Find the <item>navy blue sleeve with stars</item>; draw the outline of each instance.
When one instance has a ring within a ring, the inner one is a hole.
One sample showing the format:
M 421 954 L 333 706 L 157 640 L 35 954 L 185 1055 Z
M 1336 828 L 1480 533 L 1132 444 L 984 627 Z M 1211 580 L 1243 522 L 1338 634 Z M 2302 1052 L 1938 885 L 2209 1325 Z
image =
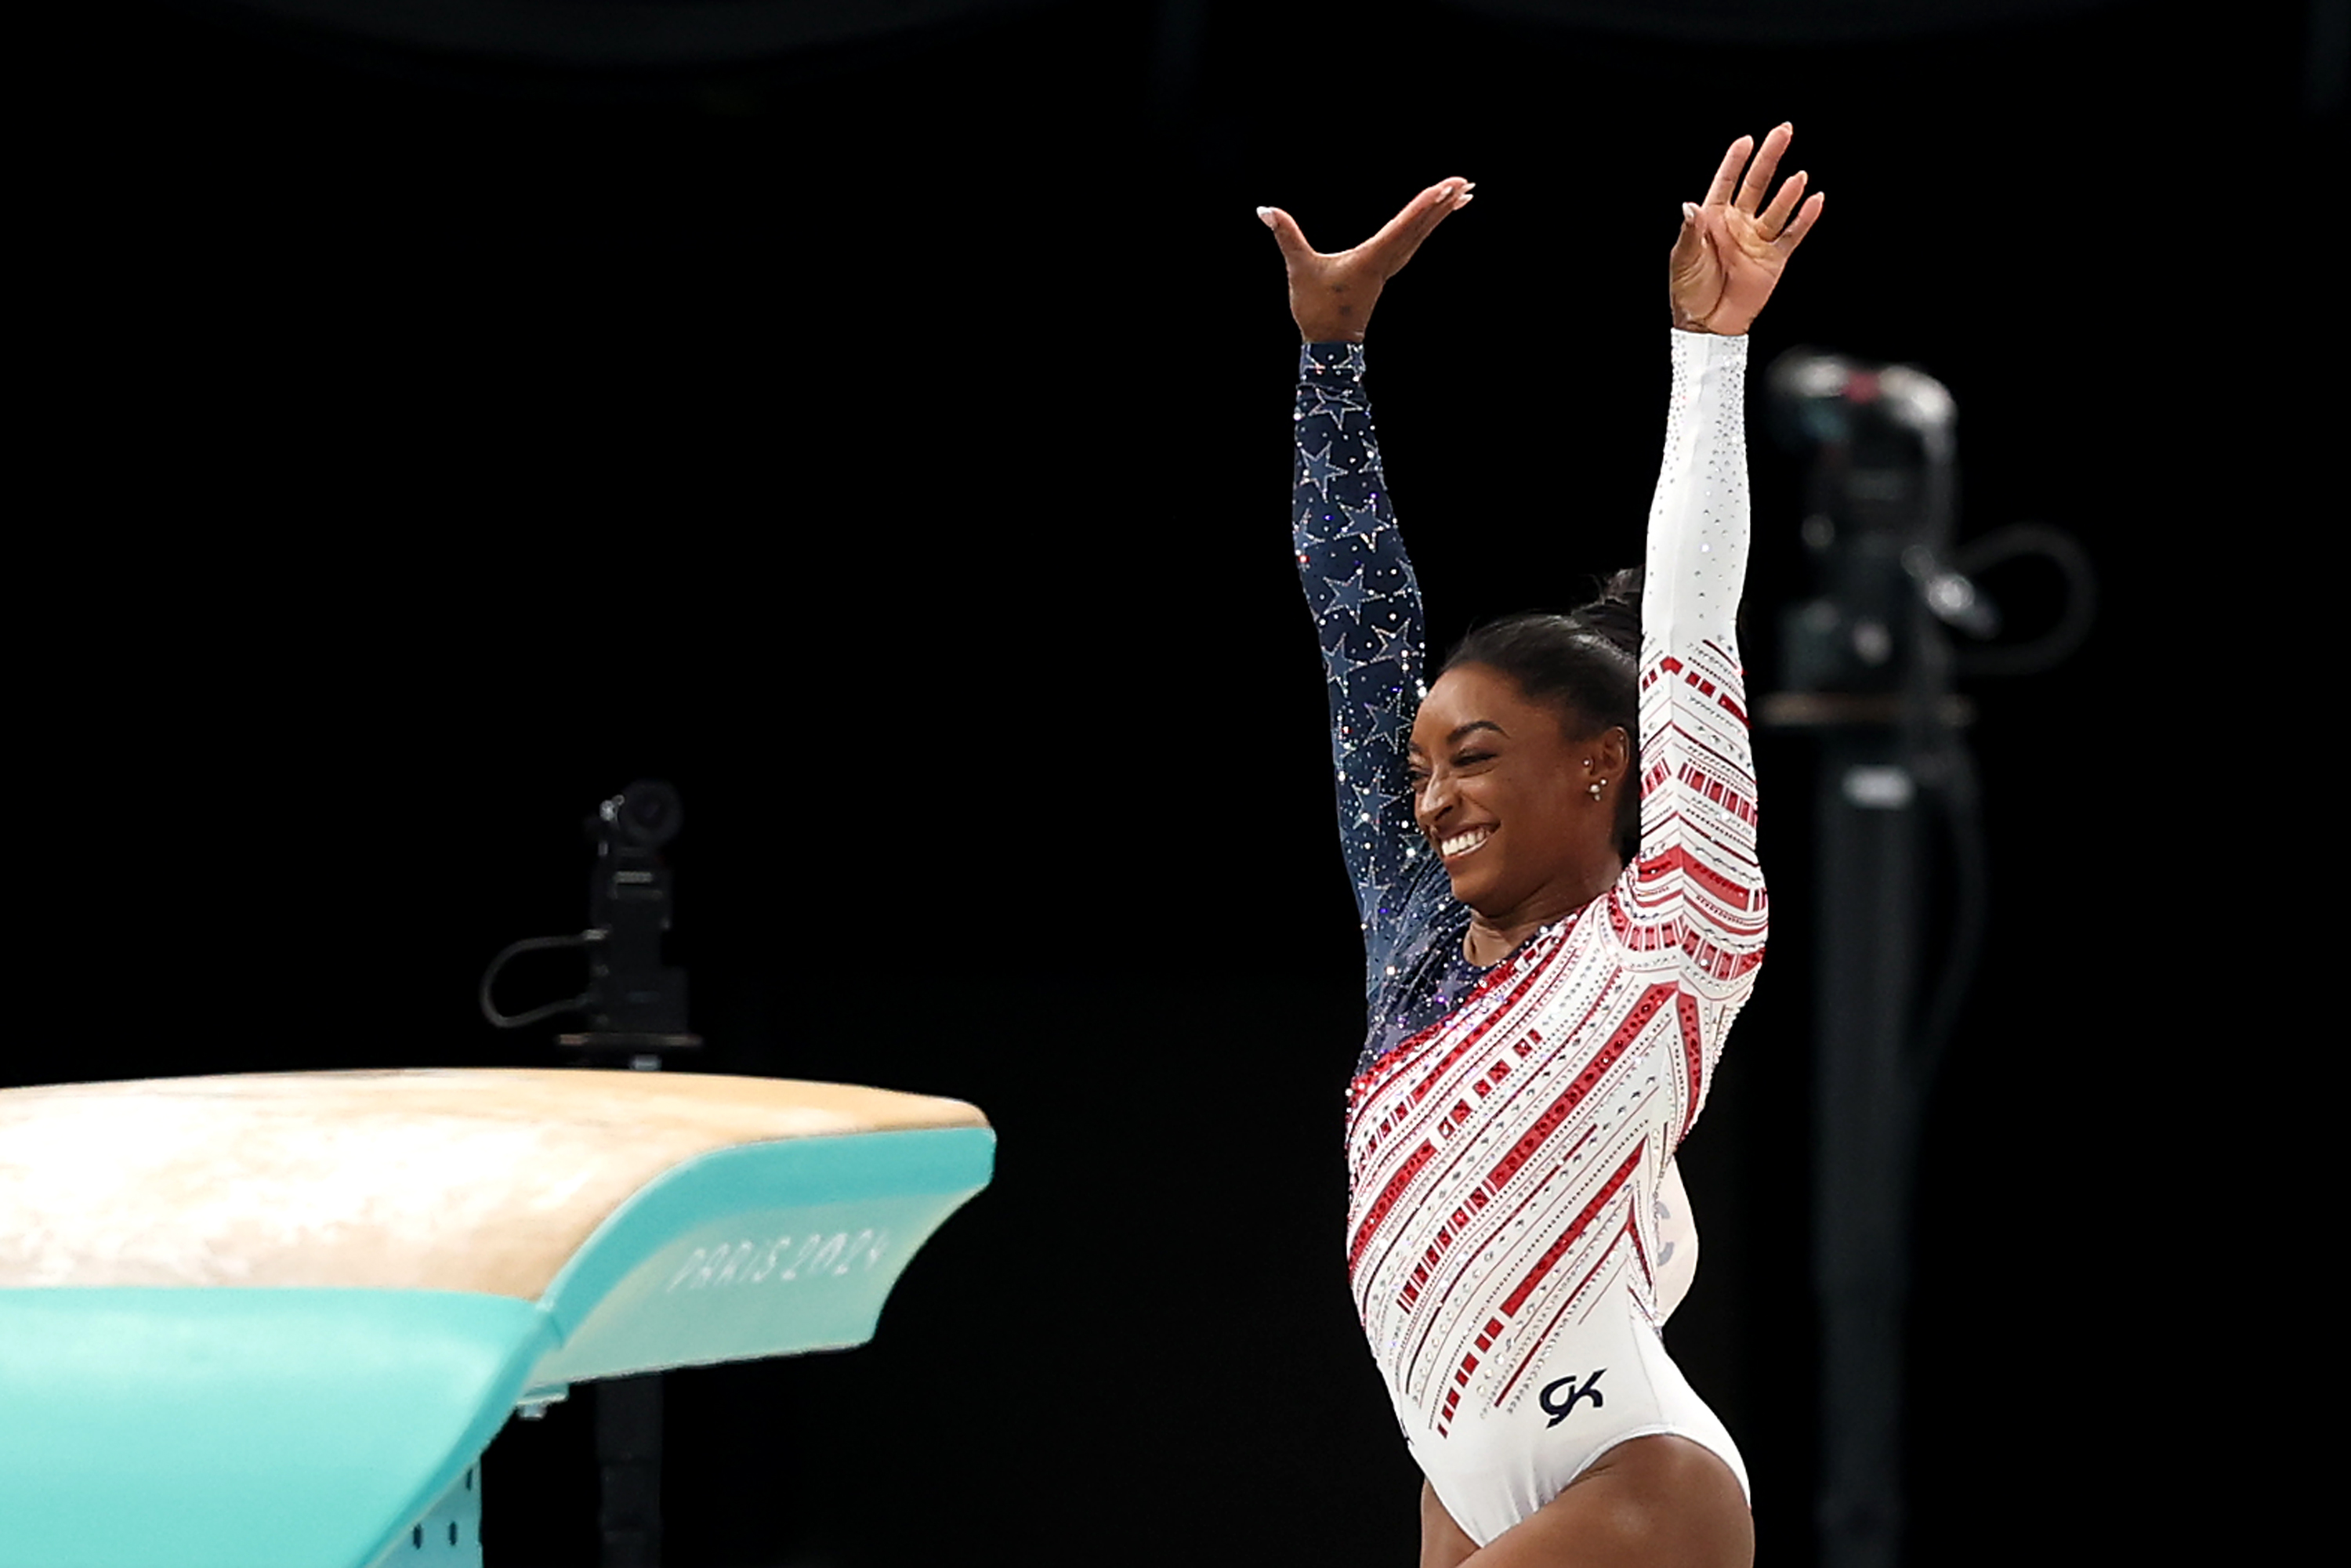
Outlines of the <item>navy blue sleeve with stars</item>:
M 1303 345 L 1294 414 L 1293 544 L 1301 578 L 1315 623 L 1326 673 L 1341 839 L 1365 937 L 1368 993 L 1394 971 L 1397 947 L 1426 921 L 1430 873 L 1442 870 L 1415 825 L 1405 763 L 1410 727 L 1424 691 L 1425 631 L 1416 578 L 1394 520 L 1363 379 L 1364 349 L 1349 342 Z

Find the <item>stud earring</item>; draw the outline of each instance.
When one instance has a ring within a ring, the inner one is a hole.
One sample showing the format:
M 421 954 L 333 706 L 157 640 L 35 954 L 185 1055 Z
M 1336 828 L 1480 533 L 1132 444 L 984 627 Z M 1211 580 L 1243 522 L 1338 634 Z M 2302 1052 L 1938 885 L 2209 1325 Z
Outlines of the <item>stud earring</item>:
M 1600 779 L 1593 782 L 1588 787 L 1590 795 L 1596 802 L 1600 798 L 1606 780 Z

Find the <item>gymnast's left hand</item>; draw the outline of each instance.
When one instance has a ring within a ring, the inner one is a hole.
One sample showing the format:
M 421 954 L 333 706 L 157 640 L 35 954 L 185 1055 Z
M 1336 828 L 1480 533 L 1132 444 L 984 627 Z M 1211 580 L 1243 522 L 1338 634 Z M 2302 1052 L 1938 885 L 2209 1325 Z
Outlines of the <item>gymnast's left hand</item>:
M 1363 341 L 1370 315 L 1386 282 L 1407 263 L 1422 243 L 1445 217 L 1471 202 L 1474 183 L 1453 177 L 1422 191 L 1372 238 L 1342 253 L 1314 252 L 1290 214 L 1278 208 L 1259 207 L 1258 216 L 1273 232 L 1288 273 L 1290 308 L 1303 342 Z
M 1669 294 L 1673 325 L 1680 329 L 1734 336 L 1745 333 L 1773 291 L 1787 260 L 1818 219 L 1824 199 L 1818 191 L 1804 198 L 1807 175 L 1801 170 L 1785 181 L 1766 206 L 1762 200 L 1792 135 L 1792 125 L 1783 123 L 1767 133 L 1759 151 L 1752 138 L 1741 135 L 1726 152 L 1704 203 L 1685 205 L 1685 221 L 1669 259 Z

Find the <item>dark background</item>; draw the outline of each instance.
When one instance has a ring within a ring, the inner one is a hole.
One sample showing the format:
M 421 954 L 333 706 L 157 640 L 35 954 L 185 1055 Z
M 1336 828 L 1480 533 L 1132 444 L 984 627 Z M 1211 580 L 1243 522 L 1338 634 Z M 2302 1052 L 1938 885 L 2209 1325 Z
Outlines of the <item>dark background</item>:
M 972 1099 L 1000 1134 L 998 1178 L 914 1261 L 869 1348 L 671 1378 L 670 1558 L 678 1563 L 1410 1562 L 1416 1479 L 1358 1342 L 1341 1262 L 1340 1096 L 1359 1034 L 1359 949 L 1330 824 L 1321 685 L 1283 531 L 1293 338 L 1262 202 L 1337 249 L 1445 174 L 1480 185 L 1383 301 L 1371 351 L 1384 451 L 1441 645 L 1481 615 L 1579 597 L 1587 575 L 1636 559 L 1663 402 L 1663 253 L 1729 138 L 1788 118 L 1828 212 L 1756 332 L 1760 357 L 1800 342 L 1926 366 L 1959 400 L 1966 537 L 2027 517 L 2072 529 L 2101 573 L 2098 628 L 2060 671 L 1974 686 L 1997 904 L 1991 946 L 1929 1114 L 1915 1232 L 1909 1556 L 1952 1563 L 2161 1539 L 2162 1416 L 2136 1355 L 2201 1294 L 2178 1249 L 2195 1182 L 2166 1151 L 2210 1036 L 2192 1004 L 2206 936 L 2167 922 L 2207 862 L 2178 825 L 2246 753 L 2213 749 L 2231 583 L 2298 558 L 2273 402 L 2283 344 L 2340 299 L 2314 209 L 2341 111 L 2340 5 L 1792 8 L 1774 26 L 1698 4 L 1669 9 L 1206 3 L 1009 5 L 747 57 L 650 68 L 427 48 L 226 6 L 114 6 L 39 57 L 22 244 L 38 258 L 37 502 L 26 508 L 17 753 L 47 907 L 12 1082 L 325 1067 L 552 1062 L 549 1033 L 497 1034 L 474 1010 L 480 967 L 506 940 L 584 923 L 587 809 L 636 776 L 669 778 L 686 800 L 674 955 L 691 967 L 707 1071 L 849 1080 Z M 1809 1561 L 1813 1436 L 1806 1269 L 1810 743 L 1762 737 L 1775 949 L 1685 1161 L 1707 1259 L 1671 1343 L 1748 1457 L 1765 1563 Z M 595 1498 L 585 1398 L 500 1436 L 486 1469 L 493 1563 L 591 1562 Z M 1752 688 L 1772 688 L 1772 612 L 1810 587 L 1796 539 L 1799 470 L 1757 434 Z M 2022 632 L 2054 619 L 2056 580 L 2024 566 L 1991 581 Z M 554 957 L 510 972 L 510 1006 L 576 983 Z M 2023 1495 L 2056 1522 L 2022 1542 L 2003 1505 Z

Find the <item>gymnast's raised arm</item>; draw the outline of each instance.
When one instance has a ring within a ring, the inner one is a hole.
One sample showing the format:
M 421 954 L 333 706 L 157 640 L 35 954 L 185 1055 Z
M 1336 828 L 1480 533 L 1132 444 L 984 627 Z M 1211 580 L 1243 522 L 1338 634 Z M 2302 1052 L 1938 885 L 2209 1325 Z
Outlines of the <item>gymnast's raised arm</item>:
M 1375 984 L 1396 936 L 1405 893 L 1415 871 L 1427 869 L 1405 774 L 1405 744 L 1425 675 L 1425 636 L 1417 583 L 1394 520 L 1363 382 L 1364 331 L 1383 287 L 1440 221 L 1472 199 L 1468 182 L 1450 178 L 1425 190 L 1366 243 L 1338 254 L 1314 252 L 1289 214 L 1267 207 L 1259 212 L 1280 245 L 1288 273 L 1290 307 L 1303 340 L 1294 420 L 1293 551 L 1317 631 L 1326 673 L 1341 839 L 1366 941 L 1367 988 Z
M 1823 204 L 1800 171 L 1771 193 L 1771 181 L 1793 131 L 1783 123 L 1757 143 L 1742 136 L 1726 152 L 1703 204 L 1689 204 L 1668 265 L 1674 379 L 1664 457 L 1648 524 L 1639 662 L 1642 832 L 1634 897 L 1647 916 L 1680 923 L 1689 986 L 1703 1001 L 1744 995 L 1742 979 L 1762 957 L 1767 904 L 1755 849 L 1756 797 L 1736 622 L 1750 542 L 1742 401 L 1747 331 Z

